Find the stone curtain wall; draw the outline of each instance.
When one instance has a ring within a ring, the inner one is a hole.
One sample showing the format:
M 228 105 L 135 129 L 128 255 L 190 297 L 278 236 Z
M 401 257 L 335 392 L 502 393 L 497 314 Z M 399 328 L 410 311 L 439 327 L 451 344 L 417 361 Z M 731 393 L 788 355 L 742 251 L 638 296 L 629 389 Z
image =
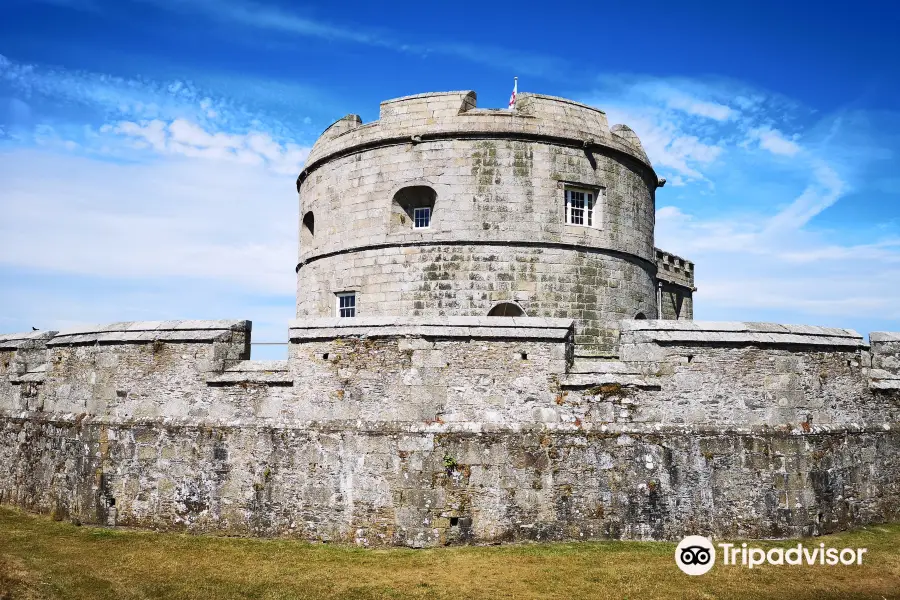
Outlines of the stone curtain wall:
M 248 361 L 249 322 L 122 324 L 75 333 L 0 336 L 0 501 L 83 521 L 383 545 L 428 546 L 447 543 L 535 539 L 676 539 L 687 533 L 758 537 L 818 534 L 900 517 L 900 381 L 895 334 L 872 334 L 871 350 L 854 331 L 768 324 L 637 321 L 622 322 L 621 361 L 574 358 L 572 320 L 524 318 L 446 317 L 299 320 L 291 324 L 288 361 Z
M 657 315 L 655 286 L 656 262 L 653 240 L 657 178 L 636 137 L 622 129 L 611 132 L 604 112 L 560 98 L 522 94 L 514 111 L 476 109 L 474 92 L 453 92 L 403 98 L 382 103 L 380 120 L 363 126 L 357 116 L 344 117 L 325 132 L 317 142 L 298 181 L 301 219 L 310 212 L 315 216 L 315 236 L 302 236 L 297 271 L 297 317 L 335 316 L 335 292 L 358 291 L 360 314 L 375 316 L 455 315 L 484 316 L 496 299 L 521 298 L 529 316 L 575 319 L 582 352 L 611 353 L 617 334 L 614 322 L 643 312 L 652 318 Z M 416 230 L 409 219 L 400 224 L 401 209 L 393 206 L 394 195 L 407 186 L 428 186 L 437 194 L 430 228 Z M 566 185 L 592 190 L 597 200 L 594 228 L 565 225 L 565 194 Z M 563 278 L 578 275 L 579 289 L 565 288 L 553 275 L 558 270 Z

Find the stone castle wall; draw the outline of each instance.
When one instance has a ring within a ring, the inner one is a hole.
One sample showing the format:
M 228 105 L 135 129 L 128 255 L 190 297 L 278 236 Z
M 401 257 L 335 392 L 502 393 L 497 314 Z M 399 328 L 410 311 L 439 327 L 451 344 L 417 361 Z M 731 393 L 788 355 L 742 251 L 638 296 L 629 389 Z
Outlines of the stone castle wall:
M 559 98 L 522 94 L 514 111 L 477 109 L 474 92 L 452 92 L 403 98 L 382 103 L 380 120 L 364 125 L 354 114 L 336 122 L 318 140 L 298 181 L 301 237 L 297 275 L 297 317 L 323 317 L 335 315 L 335 293 L 356 290 L 360 314 L 375 316 L 482 316 L 500 301 L 515 301 L 531 316 L 576 319 L 578 344 L 586 351 L 609 352 L 615 343 L 617 321 L 642 313 L 653 319 L 657 314 L 656 257 L 653 242 L 657 178 L 636 136 L 626 126 L 609 127 L 602 111 Z M 568 185 L 591 191 L 598 200 L 593 228 L 565 224 L 565 190 Z M 414 187 L 434 192 L 432 223 L 429 229 L 415 229 L 401 202 L 404 192 Z M 565 285 L 576 276 L 580 292 Z
M 126 323 L 63 333 L 0 336 L 0 501 L 91 522 L 386 545 L 428 546 L 446 543 L 538 539 L 675 539 L 687 533 L 757 537 L 817 534 L 900 517 L 900 343 L 897 334 L 873 333 L 871 348 L 853 331 L 768 324 L 667 321 L 622 321 L 618 361 L 575 357 L 573 319 L 429 316 L 413 318 L 302 319 L 291 323 L 288 361 L 247 361 L 251 326 L 247 321 Z

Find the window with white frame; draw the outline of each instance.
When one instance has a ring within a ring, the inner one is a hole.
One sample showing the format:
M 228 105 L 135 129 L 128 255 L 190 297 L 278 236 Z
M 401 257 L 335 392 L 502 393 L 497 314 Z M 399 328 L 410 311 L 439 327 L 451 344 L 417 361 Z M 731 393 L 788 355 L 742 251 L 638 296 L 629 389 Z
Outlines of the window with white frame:
M 569 225 L 575 225 L 589 227 L 597 227 L 597 216 L 595 212 L 596 205 L 595 192 L 581 189 L 573 189 L 567 188 L 565 191 L 565 222 Z
M 414 229 L 428 228 L 430 227 L 431 207 L 420 207 L 414 209 Z
M 356 292 L 348 292 L 346 293 L 337 293 L 337 317 L 356 317 Z

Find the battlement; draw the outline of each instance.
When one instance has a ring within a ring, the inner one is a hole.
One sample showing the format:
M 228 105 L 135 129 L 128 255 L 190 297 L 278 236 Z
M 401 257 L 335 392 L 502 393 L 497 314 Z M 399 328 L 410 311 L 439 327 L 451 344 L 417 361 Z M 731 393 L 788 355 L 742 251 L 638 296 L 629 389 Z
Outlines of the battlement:
M 470 138 L 546 139 L 555 143 L 602 152 L 609 151 L 627 155 L 645 167 L 656 182 L 651 164 L 637 137 L 630 128 L 619 124 L 610 130 L 605 113 L 599 109 L 564 98 L 521 92 L 513 110 L 477 108 L 475 91 L 455 91 L 413 95 L 381 102 L 379 121 L 363 125 L 358 115 L 347 115 L 325 130 L 313 147 L 298 183 L 327 160 L 356 151 L 381 145 L 412 144 L 443 139 Z
M 658 248 L 654 248 L 656 258 L 657 272 L 657 279 L 671 285 L 684 287 L 692 292 L 697 291 L 694 282 L 694 274 L 695 270 L 694 263 L 681 257 L 662 250 Z

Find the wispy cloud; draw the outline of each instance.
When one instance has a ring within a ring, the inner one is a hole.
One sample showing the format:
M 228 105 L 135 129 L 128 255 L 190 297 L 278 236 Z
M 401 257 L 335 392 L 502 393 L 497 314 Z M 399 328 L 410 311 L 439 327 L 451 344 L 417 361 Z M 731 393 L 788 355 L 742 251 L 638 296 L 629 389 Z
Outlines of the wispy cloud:
M 705 81 L 605 75 L 583 100 L 606 110 L 611 123 L 625 122 L 638 134 L 657 171 L 672 184 L 657 193 L 657 245 L 696 261 L 698 291 L 695 301 L 695 316 L 701 319 L 784 320 L 841 325 L 894 322 L 893 329 L 900 327 L 900 229 L 879 222 L 829 221 L 827 211 L 849 196 L 892 187 L 879 183 L 878 173 L 891 172 L 886 163 L 897 140 L 887 139 L 898 119 L 886 115 L 840 113 L 828 116 L 817 115 L 788 99 L 732 81 Z M 885 210 L 884 220 L 896 219 L 896 210 Z
M 795 140 L 785 137 L 783 133 L 778 130 L 767 126 L 752 129 L 748 133 L 748 141 L 753 141 L 758 142 L 759 147 L 778 155 L 793 156 L 801 151 L 801 147 Z
M 0 263 L 13 267 L 122 278 L 177 277 L 226 281 L 249 290 L 287 294 L 292 288 L 296 232 L 296 193 L 288 178 L 256 165 L 230 162 L 223 168 L 222 161 L 183 157 L 163 158 L 136 163 L 119 164 L 56 150 L 33 150 L 0 153 L 0 177 L 4 182 L 2 205 L 5 217 L 0 225 L 4 248 Z
M 292 184 L 310 149 L 286 136 L 278 121 L 217 90 L 203 90 L 190 82 L 118 78 L 103 74 L 16 63 L 0 56 L 0 89 L 28 108 L 28 117 L 4 124 L 10 136 L 0 136 L 0 209 L 5 214 L 0 226 L 3 312 L 17 317 L 3 326 L 24 325 L 26 318 L 49 327 L 59 323 L 187 316 L 254 318 L 262 328 L 261 336 L 278 339 L 292 313 L 296 246 L 296 192 Z M 67 302 L 57 306 L 29 283 L 34 273 L 53 273 L 53 280 L 69 278 L 77 283 L 65 290 Z M 258 308 L 262 314 L 234 313 L 240 306 Z M 39 305 L 48 310 L 41 315 L 34 311 Z M 213 289 L 228 301 L 215 298 Z M 168 299 L 153 298 L 168 293 Z
M 303 87 L 281 85 L 276 82 L 267 82 L 256 85 L 241 78 L 227 80 L 210 78 L 215 87 L 203 87 L 189 80 L 177 79 L 161 80 L 137 76 L 123 77 L 97 72 L 15 62 L 0 54 L 0 86 L 8 88 L 16 108 L 7 111 L 8 127 L 33 126 L 36 112 L 41 111 L 45 122 L 90 124 L 97 126 L 122 120 L 144 121 L 161 120 L 168 122 L 183 119 L 202 125 L 208 129 L 247 132 L 264 128 L 267 133 L 281 142 L 289 142 L 299 132 L 307 131 L 311 120 L 296 108 L 310 108 L 305 97 L 316 92 Z M 283 122 L 284 114 L 291 118 L 290 122 Z M 0 122 L 4 114 L 0 106 Z
M 275 141 L 269 134 L 257 131 L 245 134 L 211 133 L 196 123 L 183 119 L 177 119 L 170 122 L 159 120 L 145 121 L 138 123 L 131 121 L 122 121 L 112 125 L 105 125 L 100 128 L 100 133 L 121 135 L 131 140 L 134 148 L 152 150 L 159 153 L 207 159 L 232 161 L 252 165 L 268 166 L 273 172 L 288 175 L 297 175 L 311 148 L 292 143 L 281 144 Z

